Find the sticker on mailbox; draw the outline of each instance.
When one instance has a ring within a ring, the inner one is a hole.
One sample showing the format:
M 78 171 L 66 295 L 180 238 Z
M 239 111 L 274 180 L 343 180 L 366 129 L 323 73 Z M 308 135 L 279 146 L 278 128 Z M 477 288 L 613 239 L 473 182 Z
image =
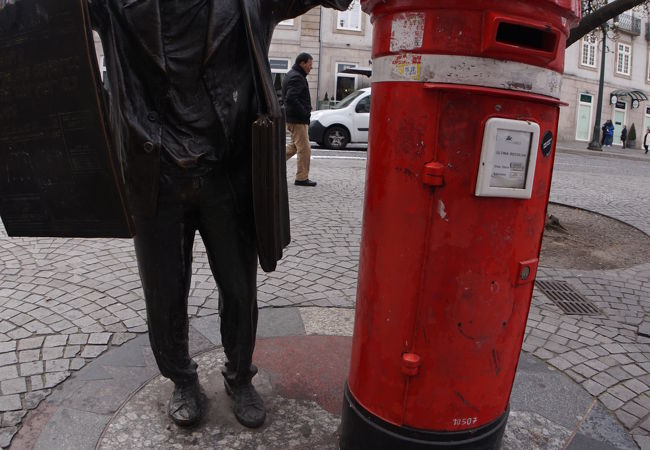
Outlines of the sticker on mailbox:
M 393 57 L 391 62 L 393 69 L 393 73 L 400 79 L 406 78 L 417 82 L 420 79 L 422 55 L 406 54 L 401 54 Z
M 491 118 L 486 122 L 483 139 L 480 162 L 475 192 L 475 196 L 486 197 L 531 198 L 534 174 L 536 164 L 540 130 L 538 124 L 528 121 L 523 121 L 500 118 Z

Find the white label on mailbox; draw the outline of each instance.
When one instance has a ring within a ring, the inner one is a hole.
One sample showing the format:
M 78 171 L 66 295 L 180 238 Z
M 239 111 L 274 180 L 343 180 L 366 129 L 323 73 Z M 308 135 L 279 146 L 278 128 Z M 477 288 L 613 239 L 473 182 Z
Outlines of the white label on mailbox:
M 498 129 L 496 135 L 496 146 L 490 182 L 491 187 L 510 188 L 525 189 L 526 173 L 530 153 L 531 133 L 501 129 Z
M 531 198 L 533 182 L 538 150 L 540 129 L 538 124 L 532 122 L 498 118 L 491 118 L 486 122 L 483 139 L 480 162 L 475 192 L 475 196 L 518 198 Z

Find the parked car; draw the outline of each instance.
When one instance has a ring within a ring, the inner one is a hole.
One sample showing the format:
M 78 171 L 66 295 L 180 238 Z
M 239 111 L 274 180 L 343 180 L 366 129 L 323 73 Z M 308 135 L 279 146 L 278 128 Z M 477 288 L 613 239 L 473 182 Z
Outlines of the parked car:
M 345 148 L 350 143 L 368 143 L 368 137 L 371 89 L 369 87 L 351 93 L 330 109 L 313 111 L 311 115 L 309 129 L 309 138 L 320 146 L 324 146 L 330 149 L 340 150 Z

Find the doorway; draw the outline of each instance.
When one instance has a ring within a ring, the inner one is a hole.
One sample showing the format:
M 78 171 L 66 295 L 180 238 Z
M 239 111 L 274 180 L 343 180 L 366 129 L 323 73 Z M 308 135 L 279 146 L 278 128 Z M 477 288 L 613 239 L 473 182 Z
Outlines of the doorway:
M 592 109 L 593 95 L 582 93 L 579 98 L 577 113 L 576 140 L 589 142 L 590 134 L 592 114 Z
M 615 106 L 614 113 L 613 121 L 615 129 L 614 130 L 614 135 L 613 144 L 618 145 L 622 145 L 622 142 L 620 138 L 620 134 L 625 123 L 626 119 L 626 108 L 627 104 L 623 101 L 617 101 Z

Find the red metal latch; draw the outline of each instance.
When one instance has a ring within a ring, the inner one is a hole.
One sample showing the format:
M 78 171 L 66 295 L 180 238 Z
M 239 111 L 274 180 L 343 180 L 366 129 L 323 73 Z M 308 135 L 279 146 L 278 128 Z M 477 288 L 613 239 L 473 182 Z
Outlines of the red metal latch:
M 431 186 L 442 186 L 444 183 L 444 165 L 438 162 L 430 162 L 425 165 L 423 171 L 423 176 L 422 178 L 424 183 Z
M 421 359 L 419 355 L 412 353 L 402 353 L 402 373 L 408 376 L 413 376 L 417 375 L 421 361 Z
M 535 281 L 538 265 L 539 260 L 537 258 L 529 260 L 523 261 L 518 263 L 517 277 L 515 285 L 519 286 L 531 283 Z

